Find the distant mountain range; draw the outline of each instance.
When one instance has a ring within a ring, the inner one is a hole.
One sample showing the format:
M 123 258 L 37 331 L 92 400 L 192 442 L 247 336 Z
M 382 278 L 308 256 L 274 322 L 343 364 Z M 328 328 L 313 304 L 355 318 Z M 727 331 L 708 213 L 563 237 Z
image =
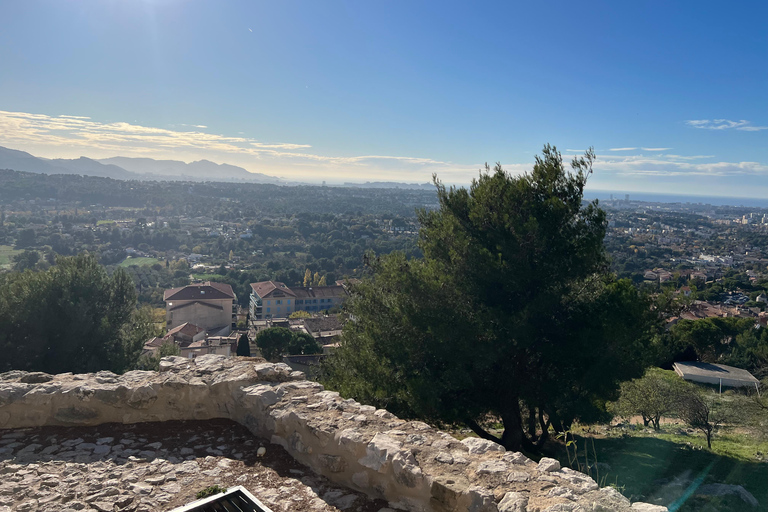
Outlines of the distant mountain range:
M 189 163 L 172 160 L 158 160 L 147 158 L 113 157 L 97 161 L 103 164 L 114 166 L 139 175 L 153 175 L 167 177 L 176 177 L 176 179 L 195 180 L 206 179 L 204 180 L 223 181 L 239 180 L 263 183 L 282 183 L 281 179 L 260 173 L 252 173 L 241 167 L 225 164 L 219 164 L 206 160 L 202 160 Z
M 75 159 L 47 159 L 33 156 L 27 152 L 0 147 L 0 169 L 6 169 L 47 174 L 76 174 L 111 178 L 123 180 L 170 181 L 238 181 L 258 183 L 285 184 L 281 179 L 260 173 L 252 173 L 243 168 L 227 164 L 218 164 L 205 160 L 188 163 L 171 160 L 156 160 L 149 158 L 116 157 L 98 160 L 82 157 Z

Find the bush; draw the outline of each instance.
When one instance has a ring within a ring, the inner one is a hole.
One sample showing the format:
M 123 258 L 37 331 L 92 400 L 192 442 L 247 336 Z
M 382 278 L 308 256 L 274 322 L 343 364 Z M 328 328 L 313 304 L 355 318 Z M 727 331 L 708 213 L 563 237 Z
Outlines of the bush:
M 197 492 L 195 498 L 200 499 L 215 495 L 217 494 L 226 492 L 227 488 L 219 486 L 218 484 L 210 486 Z
M 321 353 L 322 349 L 312 337 L 305 333 L 298 333 L 282 327 L 273 327 L 260 331 L 254 340 L 260 349 L 263 357 L 269 361 L 275 362 L 280 360 L 282 356 L 287 354 L 291 355 L 314 354 Z

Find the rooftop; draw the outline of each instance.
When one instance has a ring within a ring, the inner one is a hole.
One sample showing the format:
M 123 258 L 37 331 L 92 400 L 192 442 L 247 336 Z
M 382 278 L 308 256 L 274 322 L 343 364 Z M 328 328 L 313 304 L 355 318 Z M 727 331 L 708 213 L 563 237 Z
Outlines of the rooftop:
M 236 297 L 232 288 L 229 284 L 207 281 L 205 282 L 192 284 L 182 287 L 165 290 L 164 295 L 164 301 L 175 300 L 208 300 L 235 299 Z
M 696 378 L 718 379 L 736 381 L 753 384 L 758 384 L 759 380 L 746 370 L 720 364 L 697 362 L 676 362 L 673 366 L 678 375 L 687 380 L 696 380 Z

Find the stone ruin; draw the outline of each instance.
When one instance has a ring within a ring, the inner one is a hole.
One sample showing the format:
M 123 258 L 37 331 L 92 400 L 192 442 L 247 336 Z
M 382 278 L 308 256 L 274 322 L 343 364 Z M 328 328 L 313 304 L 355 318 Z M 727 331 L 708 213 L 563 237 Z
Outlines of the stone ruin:
M 53 375 L 15 371 L 0 374 L 0 429 L 52 426 L 93 426 L 111 423 L 127 424 L 183 420 L 231 419 L 246 427 L 252 434 L 280 445 L 300 463 L 337 484 L 387 502 L 391 508 L 415 512 L 534 512 L 667 511 L 665 507 L 643 503 L 632 503 L 612 487 L 600 488 L 591 477 L 561 466 L 558 461 L 546 457 L 537 463 L 518 452 L 508 452 L 498 444 L 477 438 L 459 440 L 420 421 L 405 421 L 384 410 L 344 399 L 282 363 L 260 363 L 248 359 L 209 355 L 192 360 L 174 356 L 161 360 L 159 372 L 133 371 L 118 376 L 110 372 L 80 375 L 67 374 Z

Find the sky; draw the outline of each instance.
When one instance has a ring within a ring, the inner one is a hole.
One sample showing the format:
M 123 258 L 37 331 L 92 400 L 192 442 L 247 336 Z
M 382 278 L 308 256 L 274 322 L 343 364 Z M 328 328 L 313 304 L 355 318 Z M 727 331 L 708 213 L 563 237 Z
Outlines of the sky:
M 468 184 L 485 162 L 499 162 L 512 173 L 528 171 L 545 142 L 555 145 L 567 160 L 593 145 L 598 157 L 588 187 L 594 190 L 753 197 L 768 196 L 768 1 L 518 2 L 276 0 L 216 1 L 176 0 L 0 0 L 0 145 L 50 158 L 141 156 L 189 161 L 206 159 L 292 180 L 335 183 L 374 181 L 429 182 L 434 173 L 447 184 Z

